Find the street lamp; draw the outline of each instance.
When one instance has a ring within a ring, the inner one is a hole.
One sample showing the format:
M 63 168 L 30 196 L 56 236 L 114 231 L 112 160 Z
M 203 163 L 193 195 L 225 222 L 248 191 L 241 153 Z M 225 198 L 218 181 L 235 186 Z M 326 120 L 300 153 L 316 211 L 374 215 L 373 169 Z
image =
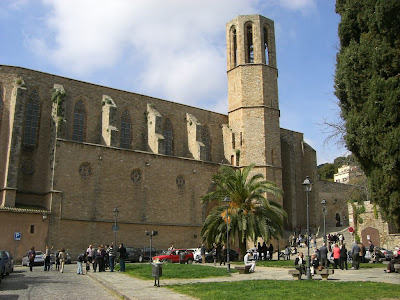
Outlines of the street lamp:
M 306 193 L 307 197 L 307 240 L 308 238 L 307 247 L 307 279 L 313 279 L 311 278 L 310 265 L 310 238 L 309 240 L 310 235 L 309 216 L 309 193 L 311 192 L 312 188 L 312 184 L 309 178 L 309 176 L 307 176 L 305 180 L 304 180 L 302 184 Z
M 228 214 L 229 204 L 231 201 L 229 197 L 224 197 L 226 198 L 222 201 L 225 203 L 226 203 L 226 207 L 227 211 L 226 211 L 227 229 L 227 240 L 226 244 L 227 258 L 227 270 L 229 275 L 230 273 L 230 267 L 229 250 L 229 221 Z
M 113 229 L 114 233 L 114 250 L 116 246 L 117 248 L 116 242 L 116 238 L 117 232 L 119 229 L 119 228 L 117 224 L 117 219 L 119 212 L 118 208 L 116 206 L 113 211 L 114 219 L 115 222 L 114 223 Z
M 323 241 L 326 243 L 327 242 L 326 237 L 326 219 L 327 209 L 326 204 L 327 206 L 327 202 L 324 198 L 321 202 L 322 206 L 322 210 L 324 219 L 324 234 Z

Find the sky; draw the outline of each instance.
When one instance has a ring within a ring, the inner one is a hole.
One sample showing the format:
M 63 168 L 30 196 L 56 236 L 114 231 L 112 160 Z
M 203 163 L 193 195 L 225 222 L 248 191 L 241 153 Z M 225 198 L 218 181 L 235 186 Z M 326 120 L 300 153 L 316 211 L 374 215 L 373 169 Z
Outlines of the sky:
M 273 20 L 275 24 L 279 96 L 281 116 L 280 127 L 304 133 L 304 140 L 316 150 L 318 164 L 333 162 L 334 158 L 348 154 L 345 148 L 334 142 L 324 143 L 328 135 L 323 121 L 335 122 L 339 121 L 339 110 L 334 92 L 334 77 L 336 56 L 339 46 L 337 31 L 340 18 L 335 12 L 335 0 L 129 0 L 0 0 L 0 64 L 22 67 L 176 102 L 217 112 L 227 114 L 227 72 L 225 24 L 238 15 L 259 14 Z

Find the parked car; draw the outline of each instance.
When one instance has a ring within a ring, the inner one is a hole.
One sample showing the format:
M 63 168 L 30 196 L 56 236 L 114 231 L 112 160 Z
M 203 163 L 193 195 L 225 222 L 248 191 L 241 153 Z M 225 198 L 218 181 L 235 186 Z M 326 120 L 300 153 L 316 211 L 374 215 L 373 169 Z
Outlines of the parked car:
M 389 250 L 379 247 L 375 247 L 376 250 L 374 251 L 378 251 L 382 254 L 382 258 L 383 257 L 388 261 L 392 259 L 393 257 L 393 251 Z
M 126 247 L 125 246 L 127 254 L 127 258 L 124 260 L 131 262 L 138 262 L 139 260 L 140 255 L 141 251 L 141 248 L 137 248 L 129 247 L 130 246 Z M 117 261 L 119 261 L 119 252 L 117 252 Z
M 187 250 L 193 251 L 194 261 L 199 262 L 197 261 L 201 260 L 201 248 L 191 248 Z
M 172 250 L 167 250 L 164 254 L 158 255 L 153 257 L 153 262 L 154 260 L 158 260 L 161 262 L 170 262 L 175 263 L 180 262 L 180 254 L 184 252 L 184 262 L 189 263 L 187 264 L 192 264 L 194 260 L 193 253 L 193 251 L 186 249 L 176 249 Z
M 5 251 L 7 254 L 10 260 L 10 269 L 12 273 L 14 270 L 14 262 L 12 254 L 8 251 Z
M 3 278 L 4 278 L 5 275 L 9 275 L 11 272 L 11 261 L 8 255 L 7 256 L 7 251 L 3 250 L 0 250 L 0 256 L 2 263 L 0 273 L 0 277 Z

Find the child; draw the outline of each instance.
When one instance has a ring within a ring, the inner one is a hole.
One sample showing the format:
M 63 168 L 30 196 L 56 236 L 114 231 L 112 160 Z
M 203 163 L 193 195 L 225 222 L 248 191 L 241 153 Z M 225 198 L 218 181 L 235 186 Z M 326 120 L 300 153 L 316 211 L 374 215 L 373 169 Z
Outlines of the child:
M 85 258 L 86 266 L 86 275 L 90 270 L 90 264 L 91 262 L 88 256 L 86 254 L 86 260 Z

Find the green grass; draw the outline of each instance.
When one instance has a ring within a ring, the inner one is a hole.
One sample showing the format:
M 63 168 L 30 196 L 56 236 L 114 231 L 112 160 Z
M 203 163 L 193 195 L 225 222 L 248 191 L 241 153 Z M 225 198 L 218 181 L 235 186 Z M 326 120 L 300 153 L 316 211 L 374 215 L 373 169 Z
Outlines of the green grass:
M 211 277 L 228 276 L 226 268 L 216 268 L 212 266 L 204 266 L 193 264 L 177 264 L 170 263 L 162 265 L 162 279 L 183 279 L 204 278 Z M 126 264 L 126 274 L 138 278 L 148 280 L 154 280 L 154 277 L 152 275 L 152 265 L 145 263 L 140 264 L 136 263 L 134 264 Z M 237 272 L 235 269 L 231 269 L 231 273 Z M 116 269 L 119 270 L 119 264 Z
M 374 268 L 385 269 L 387 268 L 387 264 L 379 263 L 360 263 L 360 267 L 361 269 L 363 268 L 365 269 L 370 268 Z M 351 264 L 348 264 L 349 268 L 351 268 Z
M 326 282 L 317 280 L 309 281 L 305 280 L 299 281 L 283 281 L 261 280 L 255 280 L 253 281 L 225 282 L 217 283 L 203 283 L 179 285 L 172 285 L 167 287 L 177 292 L 197 298 L 210 300 L 215 299 L 280 299 L 339 299 L 343 300 L 368 299 L 400 299 L 400 285 L 396 285 L 383 283 L 365 282 L 344 282 L 328 281 Z

